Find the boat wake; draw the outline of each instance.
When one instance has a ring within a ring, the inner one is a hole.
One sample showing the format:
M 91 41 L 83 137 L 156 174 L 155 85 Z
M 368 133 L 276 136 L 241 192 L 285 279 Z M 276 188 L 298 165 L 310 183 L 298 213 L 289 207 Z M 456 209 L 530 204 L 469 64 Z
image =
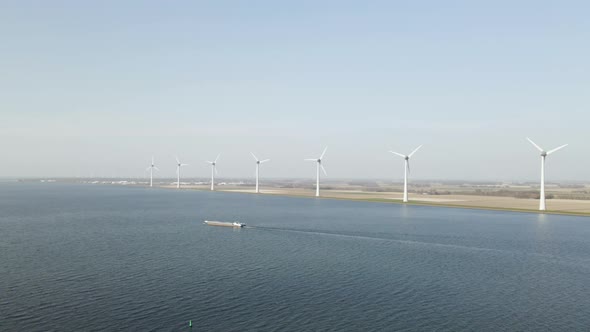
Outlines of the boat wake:
M 369 240 L 389 242 L 411 246 L 428 247 L 436 247 L 441 249 L 480 252 L 486 252 L 491 254 L 512 255 L 522 255 L 531 256 L 550 261 L 557 262 L 563 264 L 573 263 L 575 266 L 581 263 L 585 266 L 590 265 L 590 260 L 584 258 L 574 257 L 567 257 L 536 252 L 530 252 L 518 250 L 511 250 L 464 245 L 437 242 L 403 239 L 392 237 L 388 237 L 383 233 L 368 234 L 350 233 L 332 231 L 309 229 L 302 229 L 259 226 L 247 226 L 246 228 L 256 229 L 270 231 L 299 233 L 312 235 L 331 236 Z

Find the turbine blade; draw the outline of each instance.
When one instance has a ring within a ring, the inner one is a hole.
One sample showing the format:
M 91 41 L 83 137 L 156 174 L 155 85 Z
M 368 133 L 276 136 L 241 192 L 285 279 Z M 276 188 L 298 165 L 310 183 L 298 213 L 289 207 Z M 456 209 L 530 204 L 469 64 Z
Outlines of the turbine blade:
M 175 159 L 176 157 L 177 164 L 180 164 L 179 158 L 176 156 Z
M 147 167 L 146 170 L 147 171 L 149 171 L 151 167 Z
M 306 161 L 317 161 L 317 159 L 303 159 Z
M 213 164 L 213 162 L 207 160 L 206 162 L 205 160 L 206 163 Z
M 328 147 L 326 146 L 321 155 L 319 158 L 320 159 L 322 159 L 324 156 L 326 152 Z
M 154 157 L 152 155 L 152 164 L 154 164 Z
M 327 176 L 327 173 L 324 167 L 322 167 L 324 166 L 320 164 L 320 167 L 325 175 Z
M 410 172 L 410 164 L 409 159 L 406 164 L 408 172 L 409 175 Z
M 188 166 L 190 164 L 180 164 L 180 166 Z
M 413 154 L 414 154 L 423 146 L 421 145 L 419 146 L 415 149 L 415 150 L 411 152 L 411 153 L 407 156 L 411 158 Z
M 259 161 L 257 157 L 251 152 L 251 154 L 255 160 L 255 161 Z
M 220 156 L 220 155 L 219 153 L 214 162 L 216 163 L 218 160 Z
M 154 166 L 154 168 L 156 171 L 160 171 L 159 168 L 158 168 Z
M 404 155 L 390 150 L 389 152 L 393 154 L 395 154 L 403 158 L 407 157 Z
M 527 136 L 527 140 L 541 152 L 543 152 L 543 149 L 540 147 L 529 138 Z
M 565 144 L 565 145 L 560 146 L 547 152 L 547 156 L 548 155 L 557 151 L 567 146 L 569 144 Z
M 270 159 L 267 159 L 260 161 L 260 163 L 264 163 L 270 161 Z

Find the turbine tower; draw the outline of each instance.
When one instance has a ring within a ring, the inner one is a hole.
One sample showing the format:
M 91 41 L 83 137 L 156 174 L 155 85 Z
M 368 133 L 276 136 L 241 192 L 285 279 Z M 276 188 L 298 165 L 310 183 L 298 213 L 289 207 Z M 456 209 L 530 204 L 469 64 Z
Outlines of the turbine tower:
M 408 175 L 410 172 L 410 166 L 409 161 L 412 156 L 423 146 L 421 145 L 415 149 L 408 155 L 406 155 L 392 151 L 389 151 L 389 152 L 397 155 L 405 159 L 404 178 L 404 187 L 403 198 L 403 202 L 406 203 L 408 202 L 408 198 L 407 185 Z
M 322 165 L 322 160 L 326 152 L 327 148 L 326 146 L 320 157 L 316 159 L 305 159 L 303 160 L 310 161 L 315 161 L 317 164 L 317 169 L 316 188 L 316 195 L 314 196 L 319 197 L 320 195 L 320 167 L 326 176 L 327 175 L 326 171 Z
M 153 185 L 153 172 L 154 170 L 159 171 L 159 169 L 155 166 L 154 162 L 154 158 L 152 155 L 152 160 L 151 164 L 146 170 L 146 171 L 150 171 L 150 187 L 154 186 Z
M 255 192 L 257 193 L 261 192 L 259 190 L 259 170 L 260 164 L 270 161 L 270 159 L 260 160 L 251 152 L 251 154 L 255 160 L 256 162 L 256 188 Z
M 180 187 L 180 170 L 182 166 L 187 166 L 188 164 L 181 163 L 176 155 L 177 167 L 177 189 L 181 188 Z
M 544 168 L 545 162 L 545 157 L 563 148 L 569 144 L 563 145 L 549 151 L 544 150 L 530 139 L 527 136 L 527 140 L 536 148 L 541 152 L 541 175 L 540 198 L 540 203 L 539 210 L 542 211 L 546 210 L 545 197 L 545 166 Z
M 213 162 L 209 161 L 205 161 L 211 165 L 211 191 L 214 191 L 214 188 L 215 174 L 217 174 L 216 164 L 220 154 L 218 154 L 218 155 L 214 161 Z

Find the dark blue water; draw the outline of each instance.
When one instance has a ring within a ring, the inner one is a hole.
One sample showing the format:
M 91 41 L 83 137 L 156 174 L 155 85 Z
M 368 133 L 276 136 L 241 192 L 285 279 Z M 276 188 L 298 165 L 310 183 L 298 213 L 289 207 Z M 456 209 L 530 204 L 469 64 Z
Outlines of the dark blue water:
M 397 205 L 334 200 L 88 185 L 0 183 L 0 331 L 189 331 L 188 320 L 194 321 L 192 331 L 589 331 L 590 325 L 590 218 Z M 244 229 L 204 226 L 202 220 L 240 220 L 254 227 Z

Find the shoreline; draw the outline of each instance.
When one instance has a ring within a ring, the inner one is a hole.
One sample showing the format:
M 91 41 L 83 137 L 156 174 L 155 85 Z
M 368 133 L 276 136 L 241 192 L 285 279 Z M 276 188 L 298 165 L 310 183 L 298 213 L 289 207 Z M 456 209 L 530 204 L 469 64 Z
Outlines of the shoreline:
M 317 199 L 327 199 L 351 201 L 380 203 L 389 204 L 454 208 L 488 211 L 498 211 L 524 213 L 543 214 L 575 216 L 584 217 L 590 217 L 590 201 L 572 200 L 560 200 L 567 203 L 585 205 L 584 209 L 589 211 L 570 211 L 562 209 L 549 209 L 541 212 L 537 209 L 522 207 L 480 205 L 478 202 L 510 201 L 522 203 L 531 203 L 538 204 L 538 200 L 470 195 L 471 200 L 458 199 L 454 195 L 450 195 L 436 199 L 415 198 L 413 201 L 411 195 L 409 202 L 403 203 L 401 198 L 397 198 L 391 197 L 398 195 L 401 197 L 401 193 L 393 192 L 381 192 L 377 193 L 333 190 L 326 189 L 322 191 L 323 196 L 317 197 L 314 194 L 314 190 L 298 188 L 280 189 L 271 189 L 263 190 L 259 193 L 255 193 L 253 189 L 248 189 L 228 188 L 226 189 L 216 189 L 215 192 L 257 195 L 268 195 Z M 192 186 L 179 189 L 183 190 L 210 191 L 209 186 Z M 176 187 L 164 186 L 158 186 L 157 188 L 176 190 Z M 470 204 L 460 204 L 462 203 L 472 203 Z
M 260 195 L 268 195 L 305 198 L 314 198 L 390 204 L 466 209 L 488 211 L 499 211 L 525 213 L 574 216 L 585 217 L 590 217 L 590 199 L 569 199 L 559 198 L 547 200 L 548 210 L 542 211 L 538 210 L 539 200 L 530 198 L 519 198 L 508 196 L 500 196 L 453 193 L 436 195 L 411 193 L 407 203 L 402 202 L 402 192 L 394 191 L 368 191 L 356 189 L 342 188 L 322 189 L 320 198 L 315 196 L 315 189 L 298 187 L 292 188 L 266 187 L 257 194 L 253 186 L 218 185 L 215 191 L 225 193 L 236 193 Z M 177 189 L 175 185 L 165 184 L 156 184 L 152 189 L 180 190 L 210 191 L 210 186 L 206 184 L 190 185 L 184 185 Z M 150 189 L 149 185 L 139 184 L 100 183 L 99 185 L 130 187 Z M 77 182 L 81 185 L 90 183 Z M 46 181 L 54 183 L 60 181 Z

